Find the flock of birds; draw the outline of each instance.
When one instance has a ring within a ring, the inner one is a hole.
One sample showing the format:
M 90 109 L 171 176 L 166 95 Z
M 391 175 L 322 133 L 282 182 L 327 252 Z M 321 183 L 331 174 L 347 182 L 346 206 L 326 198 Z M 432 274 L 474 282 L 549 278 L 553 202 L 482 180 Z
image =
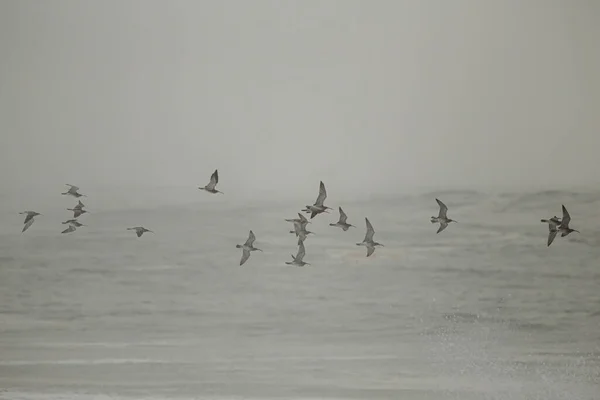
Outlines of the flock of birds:
M 290 231 L 297 237 L 298 252 L 287 264 L 301 267 L 310 264 L 304 261 L 305 252 L 304 241 L 312 233 L 306 229 L 307 225 L 312 222 L 299 212 L 297 218 L 284 220 L 293 223 L 294 230 Z M 573 232 L 580 232 L 569 227 L 571 218 L 566 208 L 562 204 L 562 219 L 555 216 L 549 219 L 541 219 L 541 223 L 548 223 L 549 231 L 547 246 L 550 246 L 559 232 L 563 238 Z M 327 195 L 324 183 L 320 181 L 318 197 L 313 205 L 307 205 L 302 211 L 310 215 L 310 220 L 320 214 L 329 212 L 332 208 L 324 205 Z M 372 256 L 377 246 L 384 246 L 373 239 L 375 232 L 370 220 L 365 216 L 366 228 L 366 233 L 362 242 L 355 245 L 367 247 L 366 257 Z M 77 221 L 80 216 L 89 212 L 84 209 L 85 205 L 78 199 L 78 204 L 66 210 L 73 211 L 73 218 L 62 223 L 70 226 L 60 233 L 70 233 L 82 226 L 87 226 Z M 448 227 L 451 222 L 459 222 L 447 217 L 448 208 L 443 202 L 436 198 L 439 209 L 438 217 L 431 216 L 431 223 L 439 223 L 438 234 Z M 255 235 L 251 229 L 244 245 L 237 244 L 236 248 L 242 249 L 241 266 L 249 259 L 252 251 L 263 251 L 253 246 L 256 239 Z M 208 184 L 198 188 L 213 194 L 223 193 L 215 188 L 219 181 L 218 170 L 214 170 Z M 339 215 L 339 221 L 328 225 L 341 228 L 344 232 L 355 226 L 347 222 L 348 217 L 341 207 L 338 207 Z M 26 215 L 22 232 L 24 232 L 34 223 L 35 217 L 42 214 L 32 211 L 26 211 L 18 213 Z M 80 193 L 77 186 L 67 184 L 69 190 L 61 194 L 78 198 L 87 196 Z M 138 238 L 147 232 L 154 233 L 154 232 L 142 226 L 126 228 L 135 232 Z

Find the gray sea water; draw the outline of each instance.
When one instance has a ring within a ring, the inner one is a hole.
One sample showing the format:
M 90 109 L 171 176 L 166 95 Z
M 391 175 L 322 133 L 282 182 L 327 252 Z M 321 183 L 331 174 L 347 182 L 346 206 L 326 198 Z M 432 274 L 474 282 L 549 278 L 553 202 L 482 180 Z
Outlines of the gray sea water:
M 461 191 L 417 194 L 341 204 L 356 228 L 345 232 L 327 225 L 337 220 L 337 213 L 316 216 L 310 228 L 317 234 L 306 239 L 306 261 L 313 265 L 300 268 L 284 265 L 298 249 L 286 218 L 294 218 L 302 205 L 287 202 L 241 206 L 202 192 L 198 202 L 104 209 L 90 197 L 91 214 L 79 218 L 88 225 L 69 235 L 60 235 L 69 212 L 45 210 L 26 234 L 21 234 L 24 204 L 2 210 L 0 236 L 0 399 L 374 399 L 600 399 L 600 192 L 485 193 Z M 546 247 L 547 227 L 538 220 L 560 214 L 561 203 L 567 205 L 572 217 L 571 227 L 581 230 Z M 459 221 L 437 236 L 429 217 L 437 214 L 436 196 L 449 206 L 449 216 Z M 377 230 L 374 238 L 385 245 L 367 259 L 365 248 L 354 245 L 364 238 L 366 215 Z M 241 253 L 234 245 L 244 242 L 251 228 L 263 253 L 254 252 L 246 264 L 238 266 Z M 124 228 L 141 224 L 157 232 L 139 238 Z M 76 201 L 63 197 L 56 200 L 69 207 Z

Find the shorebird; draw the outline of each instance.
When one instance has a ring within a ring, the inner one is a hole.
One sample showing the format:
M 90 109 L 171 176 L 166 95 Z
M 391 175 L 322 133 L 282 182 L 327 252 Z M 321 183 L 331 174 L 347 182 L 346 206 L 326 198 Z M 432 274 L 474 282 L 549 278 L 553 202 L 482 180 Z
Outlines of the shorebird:
M 127 228 L 127 230 L 135 230 L 137 235 L 137 237 L 141 237 L 145 232 L 155 233 L 154 232 L 143 227 L 130 227 L 132 228 Z
M 41 214 L 34 211 L 23 211 L 25 212 L 21 212 L 18 214 L 26 215 L 24 222 L 24 226 L 22 230 L 22 233 L 26 231 L 34 222 L 34 217 Z
M 303 259 L 305 255 L 305 250 L 304 243 L 300 242 L 297 255 L 296 256 L 292 255 L 291 254 L 293 261 L 291 262 L 286 262 L 287 265 L 295 265 L 301 267 L 305 265 L 310 265 L 310 264 L 303 261 Z
M 85 213 L 89 213 L 89 212 L 81 208 L 77 208 L 77 206 L 74 208 L 69 208 L 66 210 L 73 211 L 74 215 L 74 216 L 72 217 L 77 218 L 81 215 Z
M 79 222 L 78 220 L 74 219 L 70 219 L 61 223 L 64 224 L 68 224 L 72 225 L 76 227 L 86 226 L 86 225 Z
M 562 209 L 563 215 L 562 221 L 558 227 L 558 231 L 561 232 L 561 237 L 564 237 L 568 235 L 572 232 L 574 232 L 581 233 L 577 230 L 576 230 L 569 228 L 569 225 L 571 218 L 569 214 L 564 205 L 562 205 Z
M 436 233 L 440 233 L 442 231 L 447 227 L 450 222 L 457 222 L 457 221 L 447 218 L 447 211 L 448 209 L 446 205 L 438 199 L 436 197 L 436 202 L 437 202 L 440 208 L 439 212 L 438 217 L 431 216 L 431 223 L 440 223 L 440 227 Z
M 41 214 L 34 211 L 23 211 L 25 212 L 21 212 L 18 214 L 25 215 L 26 215 L 24 222 L 24 224 L 26 224 L 36 216 L 41 215 Z
M 262 252 L 262 250 L 253 246 L 253 244 L 256 239 L 254 233 L 250 229 L 248 238 L 246 242 L 242 245 L 237 244 L 235 248 L 241 248 L 242 250 L 242 257 L 240 261 L 240 266 L 244 264 L 248 259 L 250 256 L 251 251 L 255 251 L 257 250 Z
M 285 219 L 285 221 L 294 223 L 297 222 L 301 223 L 304 228 L 308 223 L 312 223 L 306 217 L 299 213 L 298 214 L 299 218 L 291 219 Z M 290 233 L 294 233 L 296 231 L 290 231 Z
M 558 224 L 556 220 L 558 218 L 554 217 L 547 221 L 548 222 L 549 233 L 548 235 L 547 246 L 550 246 L 551 244 L 554 240 L 558 232 Z M 542 220 L 542 221 L 547 222 L 543 220 Z
M 339 227 L 344 231 L 348 231 L 349 227 L 354 227 L 356 226 L 347 223 L 347 216 L 340 206 L 339 208 L 339 212 L 340 216 L 339 217 L 339 221 L 336 223 L 331 223 L 329 224 L 330 226 Z
M 306 225 L 301 223 L 302 222 L 294 222 L 294 232 L 298 238 L 298 245 L 300 245 L 306 239 L 309 234 L 314 234 L 313 232 L 306 230 Z
M 70 195 L 76 198 L 82 197 L 86 197 L 88 196 L 78 193 L 79 187 L 73 185 L 67 184 L 65 185 L 70 187 L 70 189 L 66 192 L 60 194 L 65 195 Z
M 305 209 L 301 210 L 311 214 L 311 219 L 318 214 L 325 212 L 329 213 L 327 210 L 332 208 L 323 205 L 327 195 L 324 183 L 320 180 L 320 185 L 319 194 L 315 202 L 312 206 L 307 205 Z
M 221 191 L 214 189 L 217 184 L 219 180 L 218 174 L 218 170 L 215 170 L 211 176 L 210 181 L 207 185 L 203 187 L 199 187 L 199 189 L 204 190 L 206 191 L 214 194 L 219 193 L 223 194 L 223 192 L 219 192 Z
M 368 218 L 365 218 L 367 231 L 364 239 L 362 243 L 357 243 L 358 246 L 366 246 L 367 248 L 367 257 L 368 257 L 374 253 L 376 245 L 377 246 L 383 246 L 383 245 L 377 242 L 373 241 L 373 237 L 375 232 Z

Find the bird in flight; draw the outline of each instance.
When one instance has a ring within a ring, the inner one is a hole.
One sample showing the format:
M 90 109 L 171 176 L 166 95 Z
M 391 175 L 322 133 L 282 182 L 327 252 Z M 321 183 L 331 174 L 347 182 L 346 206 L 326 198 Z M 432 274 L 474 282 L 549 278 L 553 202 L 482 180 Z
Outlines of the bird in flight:
M 384 246 L 379 243 L 374 241 L 373 238 L 375 232 L 372 225 L 368 219 L 369 218 L 365 218 L 367 231 L 364 239 L 362 243 L 357 243 L 358 246 L 366 246 L 367 250 L 367 257 L 371 256 L 374 253 L 376 246 Z
M 76 198 L 83 197 L 88 197 L 85 195 L 78 193 L 79 187 L 73 185 L 67 184 L 65 185 L 70 187 L 68 191 L 60 194 L 65 195 L 70 195 Z
M 210 193 L 214 194 L 219 193 L 223 194 L 223 192 L 219 192 L 221 191 L 215 189 L 215 188 L 218 183 L 219 179 L 218 174 L 218 170 L 215 170 L 211 176 L 209 183 L 205 186 L 203 187 L 199 187 L 199 189 L 204 190 Z
M 130 227 L 132 228 L 127 228 L 127 230 L 133 230 L 136 232 L 137 236 L 137 237 L 141 237 L 145 232 L 155 233 L 154 232 L 143 227 Z
M 340 213 L 339 219 L 337 223 L 331 223 L 329 224 L 330 226 L 339 227 L 344 231 L 348 231 L 349 227 L 354 227 L 356 226 L 347 223 L 347 216 L 345 212 L 343 211 L 341 207 L 339 207 L 339 215 Z
M 331 209 L 330 207 L 324 206 L 324 202 L 327 196 L 327 193 L 323 181 L 320 181 L 320 185 L 319 192 L 318 196 L 315 202 L 312 206 L 307 205 L 305 209 L 301 210 L 311 214 L 311 219 L 318 214 L 325 212 L 329 209 Z
M 26 215 L 24 222 L 24 226 L 22 230 L 22 233 L 26 231 L 34 222 L 34 217 L 40 215 L 42 215 L 41 214 L 34 211 L 23 211 L 25 212 L 21 212 L 18 214 L 25 215 Z
M 237 243 L 236 248 L 241 248 L 242 250 L 242 257 L 240 261 L 240 266 L 244 264 L 248 259 L 250 256 L 251 251 L 257 251 L 257 250 L 262 252 L 262 250 L 253 246 L 254 241 L 255 242 L 256 238 L 251 229 L 247 240 L 243 245 L 238 244 Z
M 305 248 L 303 242 L 300 242 L 297 254 L 296 256 L 292 255 L 291 254 L 293 261 L 289 262 L 286 262 L 287 265 L 293 265 L 301 267 L 305 265 L 311 265 L 308 263 L 303 261 L 303 259 L 305 255 Z
M 447 215 L 448 208 L 447 207 L 443 202 L 436 198 L 436 202 L 437 202 L 440 208 L 439 212 L 438 217 L 431 216 L 431 223 L 437 223 L 441 224 L 437 232 L 438 234 L 446 228 L 450 222 L 458 222 L 456 221 L 448 218 Z

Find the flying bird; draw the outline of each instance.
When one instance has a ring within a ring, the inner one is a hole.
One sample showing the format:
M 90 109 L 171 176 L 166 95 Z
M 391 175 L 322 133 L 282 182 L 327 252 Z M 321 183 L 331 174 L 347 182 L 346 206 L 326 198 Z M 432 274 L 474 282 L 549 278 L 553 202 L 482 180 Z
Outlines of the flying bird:
M 303 259 L 305 255 L 305 248 L 303 242 L 300 242 L 297 255 L 296 256 L 292 255 L 291 256 L 293 260 L 292 262 L 286 262 L 287 265 L 294 265 L 302 267 L 302 266 L 306 265 L 310 265 L 310 264 L 303 261 Z
M 367 250 L 367 258 L 374 253 L 376 246 L 384 246 L 379 243 L 374 241 L 373 238 L 375 232 L 372 225 L 369 220 L 365 217 L 367 231 L 364 239 L 362 243 L 357 243 L 358 246 L 366 246 Z
M 564 205 L 562 205 L 562 209 L 563 215 L 562 221 L 558 227 L 558 231 L 561 232 L 561 237 L 564 237 L 568 235 L 572 232 L 575 232 L 580 233 L 578 230 L 572 229 L 569 226 L 571 219 L 570 215 Z
M 36 216 L 41 215 L 41 214 L 34 211 L 23 211 L 25 212 L 21 212 L 18 214 L 25 215 L 26 215 L 24 222 L 24 224 L 26 224 Z
M 298 245 L 300 245 L 306 239 L 309 234 L 314 234 L 313 232 L 306 230 L 306 226 L 299 222 L 294 222 L 294 232 L 298 238 Z
M 66 210 L 73 211 L 74 215 L 73 216 L 74 218 L 78 218 L 80 216 L 85 213 L 89 213 L 89 212 L 81 208 L 77 208 L 77 206 L 74 208 L 69 208 Z
M 218 170 L 215 170 L 211 176 L 210 181 L 207 185 L 203 187 L 199 187 L 199 189 L 204 190 L 206 191 L 214 194 L 219 193 L 223 194 L 223 192 L 219 192 L 221 191 L 215 189 L 215 188 L 218 183 L 219 179 L 218 174 Z
M 65 185 L 70 187 L 68 191 L 60 194 L 65 195 L 70 195 L 76 198 L 83 197 L 88 197 L 78 192 L 79 188 L 79 187 L 73 185 L 67 184 Z
M 143 227 L 130 227 L 132 228 L 127 228 L 127 230 L 135 230 L 137 237 L 141 237 L 145 232 L 155 233 L 154 232 Z
M 77 221 L 79 220 L 74 219 L 70 219 L 61 223 L 64 224 L 68 224 L 72 225 L 76 227 L 87 226 Z
M 323 181 L 320 182 L 319 194 L 315 202 L 312 206 L 307 205 L 305 209 L 301 210 L 311 214 L 311 219 L 318 214 L 325 212 L 329 209 L 331 209 L 330 207 L 324 206 L 324 202 L 327 196 L 327 193 Z
M 302 227 L 304 227 L 309 223 L 313 223 L 306 218 L 306 217 L 299 213 L 298 214 L 299 218 L 291 219 L 285 219 L 285 221 L 294 223 L 297 222 L 301 223 L 302 225 Z M 292 233 L 296 233 L 293 230 L 289 232 Z
M 255 251 L 257 250 L 262 252 L 262 250 L 253 246 L 254 241 L 255 242 L 256 238 L 252 230 L 251 231 L 250 229 L 248 238 L 246 242 L 242 245 L 237 244 L 235 248 L 241 248 L 242 250 L 242 257 L 240 261 L 240 266 L 244 264 L 248 259 L 250 256 L 251 251 Z
M 437 232 L 438 234 L 446 228 L 450 222 L 457 222 L 457 221 L 447 218 L 447 211 L 448 209 L 446 205 L 438 199 L 436 197 L 436 202 L 437 202 L 440 208 L 439 212 L 438 217 L 431 216 L 431 223 L 440 223 L 440 226 Z
M 340 206 L 339 208 L 339 215 L 340 213 L 339 219 L 337 223 L 330 223 L 329 226 L 340 227 L 343 231 L 347 231 L 350 227 L 356 227 L 352 225 L 347 223 L 347 216 Z

